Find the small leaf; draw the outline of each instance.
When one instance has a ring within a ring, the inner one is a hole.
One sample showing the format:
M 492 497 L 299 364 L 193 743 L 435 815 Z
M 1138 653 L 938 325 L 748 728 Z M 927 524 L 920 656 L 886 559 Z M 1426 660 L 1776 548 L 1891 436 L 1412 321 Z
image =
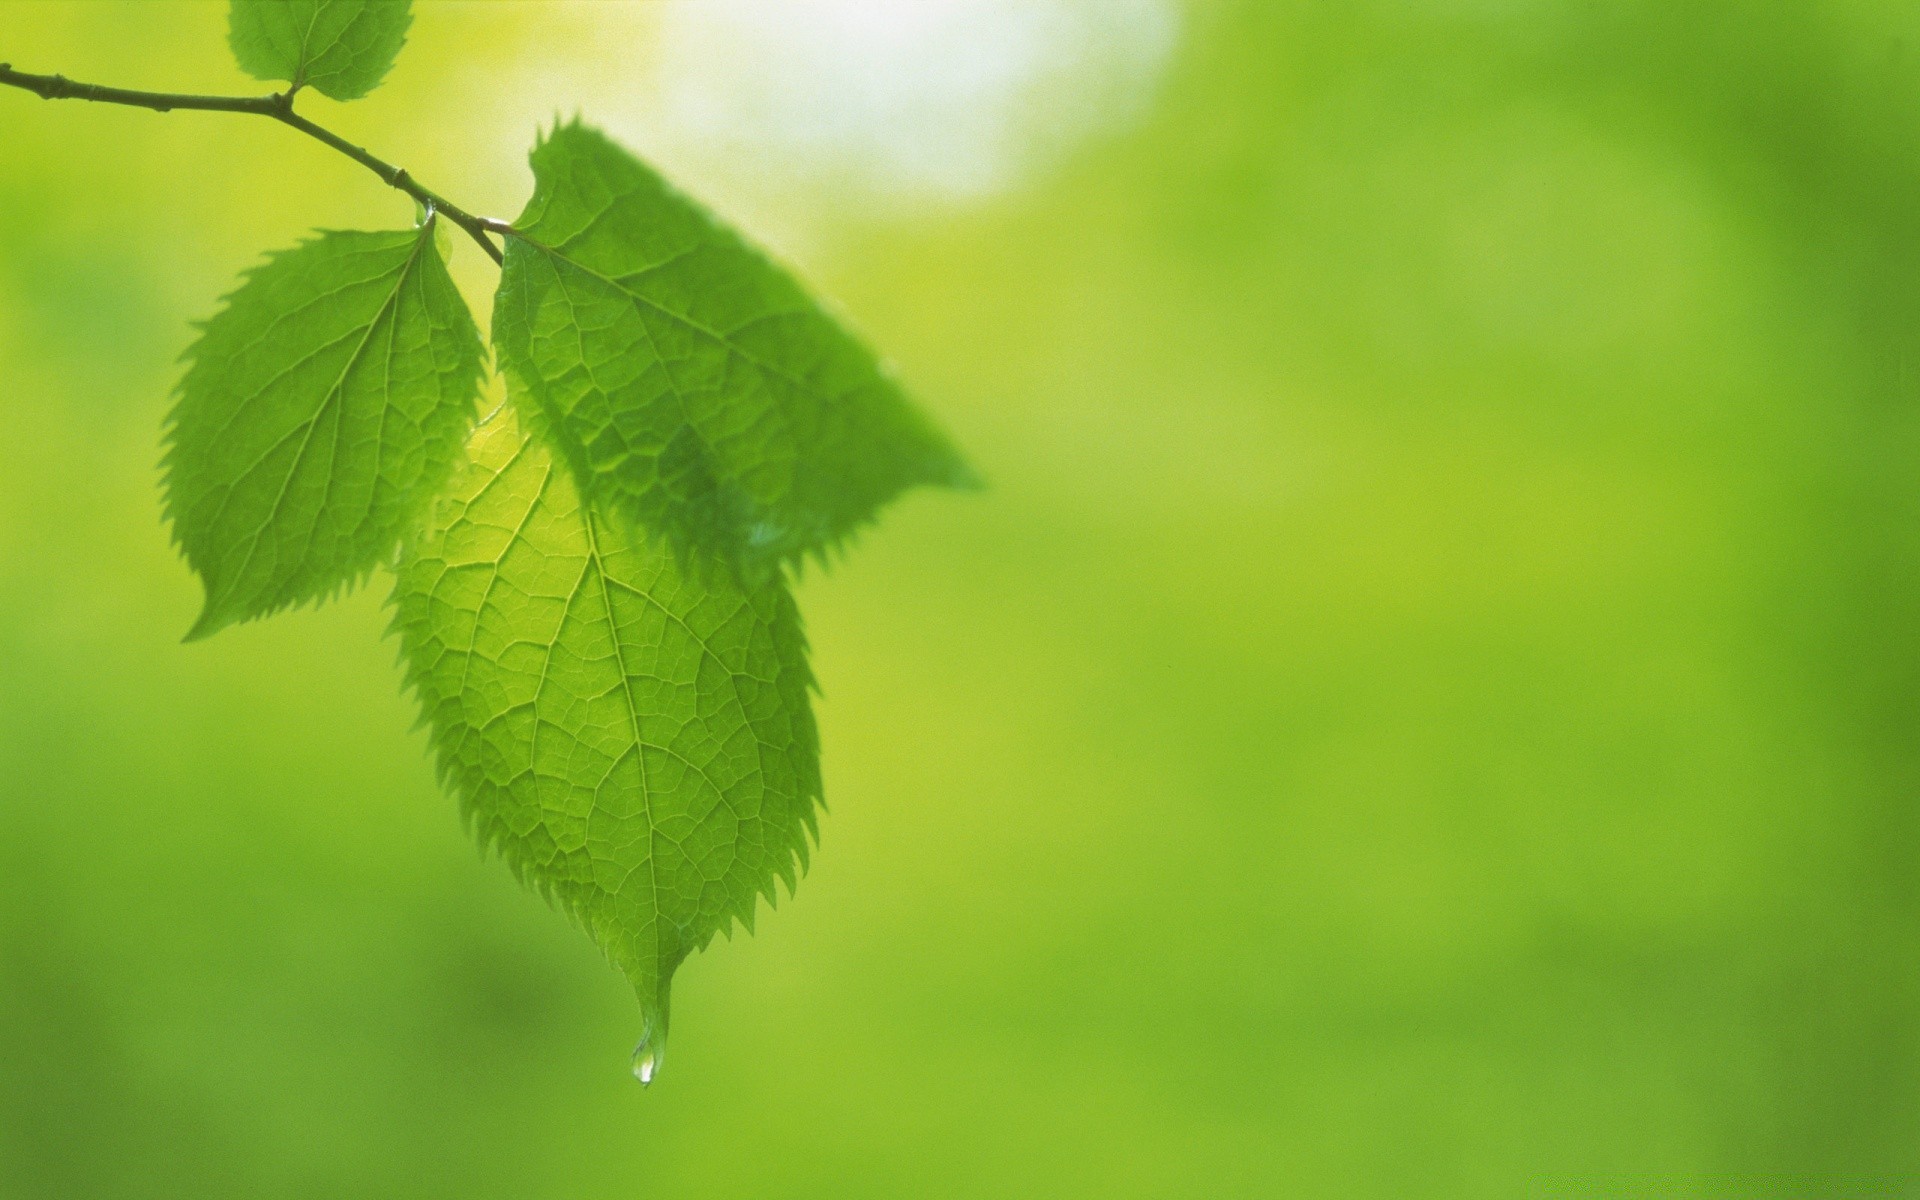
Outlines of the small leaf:
M 250 275 L 192 348 L 171 423 L 166 505 L 178 541 L 206 586 L 206 606 L 189 639 L 289 606 L 319 599 L 355 582 L 389 555 L 456 462 L 474 413 L 484 353 L 479 334 L 436 249 L 431 220 L 418 229 L 393 232 L 330 232 L 274 257 Z
M 904 488 L 922 484 L 969 485 L 973 478 L 945 438 L 910 403 L 875 358 L 804 294 L 794 281 L 606 137 L 577 123 L 556 129 L 530 156 L 537 188 L 507 245 L 493 328 L 501 360 L 590 498 L 668 536 L 676 545 L 709 552 L 753 578 L 764 578 L 782 561 L 831 548 Z
M 481 840 L 577 919 L 635 987 L 647 1031 L 634 1064 L 644 1081 L 658 1065 L 672 975 L 683 959 L 737 919 L 750 929 L 756 899 L 803 867 L 821 786 L 804 635 L 783 579 L 748 588 L 723 571 L 687 572 L 664 544 L 583 506 L 571 478 L 539 443 L 524 436 L 511 406 L 504 406 L 472 434 L 469 460 L 445 489 L 430 526 L 404 549 L 392 601 L 409 681 L 421 701 L 442 773 Z
M 306 86 L 341 102 L 359 98 L 377 87 L 391 68 L 405 40 L 411 17 L 409 0 L 231 0 L 229 43 L 241 68 L 258 80 L 285 81 L 297 88 Z

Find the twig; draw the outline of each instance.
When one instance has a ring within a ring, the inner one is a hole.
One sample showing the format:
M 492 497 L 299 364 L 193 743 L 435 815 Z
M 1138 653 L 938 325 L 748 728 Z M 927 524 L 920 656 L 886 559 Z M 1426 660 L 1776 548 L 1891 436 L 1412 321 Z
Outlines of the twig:
M 271 118 L 310 136 L 368 168 L 388 185 L 402 191 L 461 226 L 497 265 L 504 260 L 500 249 L 488 233 L 510 234 L 512 226 L 496 219 L 477 217 L 417 182 L 405 169 L 390 164 L 293 111 L 294 89 L 257 97 L 214 96 L 141 91 L 78 82 L 59 75 L 39 75 L 14 70 L 9 63 L 0 63 L 0 84 L 26 90 L 47 99 L 74 99 L 144 108 L 159 112 L 186 110 L 246 113 Z

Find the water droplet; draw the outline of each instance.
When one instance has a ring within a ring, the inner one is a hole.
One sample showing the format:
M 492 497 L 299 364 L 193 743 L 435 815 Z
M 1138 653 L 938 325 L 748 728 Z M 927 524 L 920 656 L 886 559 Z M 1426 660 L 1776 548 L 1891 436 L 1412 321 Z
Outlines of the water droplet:
M 660 1057 L 644 1048 L 635 1050 L 633 1061 L 633 1073 L 642 1085 L 650 1085 L 660 1062 Z
M 632 1072 L 642 1085 L 650 1085 L 661 1066 L 664 1056 L 664 1037 L 657 1036 L 650 1022 L 635 1047 L 632 1056 Z

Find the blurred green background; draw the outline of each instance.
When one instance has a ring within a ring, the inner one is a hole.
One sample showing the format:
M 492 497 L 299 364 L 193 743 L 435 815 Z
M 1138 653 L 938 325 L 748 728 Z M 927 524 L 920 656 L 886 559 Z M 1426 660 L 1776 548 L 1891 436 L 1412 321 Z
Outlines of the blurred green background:
M 378 583 L 343 602 L 180 646 L 199 596 L 158 518 L 158 430 L 190 328 L 258 255 L 315 227 L 394 227 L 410 210 L 357 166 L 264 120 L 0 98 L 0 991 L 0 1196 L 11 1197 L 1096 1197 L 1920 1194 L 1920 7 L 1902 0 L 1221 0 L 1187 5 L 949 0 L 933 36 L 858 41 L 859 5 L 840 0 L 783 62 L 795 87 L 881 100 L 881 126 L 812 145 L 805 105 L 776 130 L 726 100 L 768 83 L 739 4 L 689 41 L 686 5 L 424 4 L 389 85 L 351 107 L 312 98 L 308 112 L 479 212 L 516 214 L 534 127 L 561 111 L 604 121 L 790 259 L 872 337 L 993 482 L 984 496 L 914 495 L 800 596 L 817 652 L 830 816 L 798 898 L 682 969 L 666 1073 L 645 1092 L 625 1073 L 636 1009 L 589 943 L 466 841 L 400 694 Z M 255 92 L 228 59 L 220 4 L 6 3 L 0 61 L 130 87 Z M 989 54 L 925 105 L 870 86 L 916 87 L 953 42 L 1026 65 L 1009 91 Z M 887 157 L 904 138 L 941 168 L 986 145 L 998 166 L 951 180 Z M 492 270 L 462 242 L 455 271 L 483 313 Z M 1029 9 L 1060 18 L 1050 40 L 994 40 Z M 944 150 L 941 103 L 995 124 Z

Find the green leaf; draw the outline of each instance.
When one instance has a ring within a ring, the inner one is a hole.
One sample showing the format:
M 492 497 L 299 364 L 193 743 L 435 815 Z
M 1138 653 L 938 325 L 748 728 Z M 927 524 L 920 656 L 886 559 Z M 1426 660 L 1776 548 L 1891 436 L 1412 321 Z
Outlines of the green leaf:
M 495 346 L 539 427 L 558 447 L 589 497 L 686 547 L 708 552 L 752 578 L 765 578 L 780 561 L 825 552 L 901 490 L 919 484 L 969 485 L 973 478 L 945 438 L 911 405 L 878 361 L 781 271 L 602 134 L 576 123 L 559 128 L 532 151 L 535 192 L 507 244 L 494 325 Z
M 482 841 L 578 920 L 633 984 L 646 1021 L 636 1069 L 650 1076 L 665 1035 L 670 977 L 683 959 L 737 919 L 750 929 L 757 894 L 773 899 L 775 878 L 794 886 L 796 866 L 804 866 L 821 784 L 804 635 L 783 579 L 748 588 L 718 569 L 689 573 L 665 544 L 583 505 L 572 480 L 540 443 L 524 436 L 512 406 L 502 406 L 470 439 L 469 460 L 444 491 L 430 526 L 403 551 L 393 602 L 409 682 L 418 693 L 443 775 Z
M 324 597 L 356 582 L 389 554 L 459 458 L 463 437 L 474 416 L 484 351 L 479 334 L 440 257 L 430 221 L 417 229 L 393 232 L 331 232 L 270 258 L 230 298 L 193 347 L 171 422 L 166 481 L 167 507 L 177 540 L 206 587 L 206 608 L 188 638 L 204 637 L 231 623 Z
M 362 97 L 379 85 L 397 58 L 411 20 L 409 0 L 231 0 L 229 42 L 239 66 L 256 79 L 286 81 L 296 87 L 306 86 L 342 102 Z

